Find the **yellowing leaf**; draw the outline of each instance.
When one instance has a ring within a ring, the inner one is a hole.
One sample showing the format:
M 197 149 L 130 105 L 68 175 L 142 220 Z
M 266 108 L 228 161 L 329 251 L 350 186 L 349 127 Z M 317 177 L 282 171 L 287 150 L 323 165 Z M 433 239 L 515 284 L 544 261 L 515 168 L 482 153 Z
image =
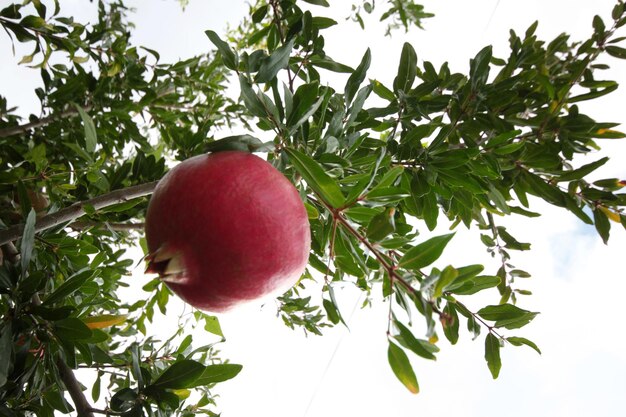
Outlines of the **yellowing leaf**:
M 91 329 L 100 329 L 117 325 L 123 323 L 127 319 L 127 315 L 101 315 L 89 317 L 83 320 L 87 327 Z
M 174 389 L 176 390 L 172 390 L 172 391 L 178 398 L 182 400 L 187 399 L 190 395 L 191 391 L 188 389 Z
M 621 221 L 619 213 L 618 213 L 603 206 L 599 206 L 599 209 L 611 220 L 615 222 L 620 223 Z

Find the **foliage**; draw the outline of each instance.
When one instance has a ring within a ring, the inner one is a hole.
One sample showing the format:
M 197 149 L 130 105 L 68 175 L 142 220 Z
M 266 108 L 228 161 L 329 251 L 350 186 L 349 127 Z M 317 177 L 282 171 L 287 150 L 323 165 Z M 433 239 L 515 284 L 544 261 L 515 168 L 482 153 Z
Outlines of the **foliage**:
M 63 16 L 59 5 L 33 0 L 1 9 L 0 23 L 12 39 L 34 49 L 20 61 L 40 72 L 44 87 L 37 90 L 43 113 L 23 121 L 0 96 L 0 164 L 2 265 L 0 269 L 0 354 L 0 410 L 7 415 L 68 413 L 74 407 L 81 416 L 99 412 L 124 415 L 213 413 L 212 385 L 236 376 L 241 367 L 220 359 L 215 345 L 224 338 L 217 318 L 197 311 L 179 318 L 181 325 L 166 341 L 153 338 L 151 323 L 167 311 L 171 293 L 158 279 L 145 284 L 141 296 L 124 292 L 133 263 L 125 251 L 142 244 L 141 229 L 147 195 L 172 162 L 204 152 L 235 148 L 267 153 L 268 159 L 299 187 L 309 213 L 312 235 L 311 263 L 300 284 L 279 298 L 281 318 L 288 326 L 319 334 L 323 327 L 344 322 L 332 288 L 339 282 L 349 282 L 368 294 L 381 289 L 389 303 L 388 358 L 392 371 L 412 393 L 420 389 L 407 352 L 429 360 L 437 358 L 439 334 L 455 345 L 463 322 L 475 339 L 483 332 L 488 369 L 495 379 L 501 369 L 500 350 L 505 345 L 537 347 L 532 341 L 508 333 L 529 324 L 537 314 L 517 306 L 517 296 L 527 293 L 514 281 L 529 274 L 510 265 L 510 251 L 530 249 L 530 244 L 519 241 L 495 220 L 508 214 L 533 218 L 529 196 L 540 198 L 593 225 L 606 243 L 612 221 L 626 227 L 624 181 L 609 178 L 591 183 L 586 179 L 606 158 L 575 168 L 572 158 L 598 148 L 597 141 L 624 138 L 613 123 L 596 121 L 580 111 L 577 102 L 598 99 L 618 88 L 616 83 L 597 76 L 607 66 L 596 61 L 601 56 L 626 58 L 615 32 L 626 23 L 623 2 L 616 3 L 609 24 L 596 15 L 590 39 L 573 43 L 565 33 L 547 43 L 536 38 L 534 24 L 521 36 L 511 31 L 509 57 L 499 58 L 486 46 L 471 60 L 469 74 L 452 73 L 446 63 L 437 69 L 428 61 L 419 62 L 413 45 L 404 44 L 393 86 L 366 78 L 373 57 L 368 49 L 355 69 L 326 55 L 323 31 L 338 22 L 317 14 L 326 1 L 260 0 L 252 7 L 249 19 L 226 37 L 207 30 L 207 39 L 217 51 L 171 64 L 161 63 L 158 52 L 129 44 L 129 13 L 123 1 L 98 1 L 98 21 L 88 26 Z M 501 260 L 499 269 L 485 273 L 483 264 L 452 266 L 440 259 L 455 233 L 432 236 L 431 232 L 446 219 L 453 228 L 476 226 L 488 252 Z M 411 1 L 392 1 L 388 19 L 407 28 L 427 16 Z M 500 293 L 493 303 L 473 312 L 465 305 L 466 298 L 491 287 Z M 91 370 L 91 399 L 106 406 L 95 410 L 81 392 L 73 370 Z M 190 330 L 198 325 L 214 335 L 215 343 L 196 347 Z M 315 278 L 323 281 L 322 306 L 315 304 L 307 286 Z M 328 71 L 346 75 L 345 85 L 335 88 L 323 80 Z M 241 96 L 229 98 L 228 82 L 235 83 Z

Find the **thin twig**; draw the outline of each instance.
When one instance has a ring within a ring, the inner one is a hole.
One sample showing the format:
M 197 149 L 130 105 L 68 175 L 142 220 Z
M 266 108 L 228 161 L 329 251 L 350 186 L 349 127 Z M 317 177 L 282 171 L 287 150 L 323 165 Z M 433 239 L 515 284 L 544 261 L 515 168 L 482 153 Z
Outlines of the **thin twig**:
M 7 127 L 0 129 L 0 138 L 2 138 L 25 133 L 34 129 L 45 126 L 55 121 L 66 118 L 78 115 L 78 109 L 71 107 L 65 110 L 40 119 L 36 121 L 20 125 Z M 84 107 L 84 111 L 90 111 L 92 107 L 90 104 Z

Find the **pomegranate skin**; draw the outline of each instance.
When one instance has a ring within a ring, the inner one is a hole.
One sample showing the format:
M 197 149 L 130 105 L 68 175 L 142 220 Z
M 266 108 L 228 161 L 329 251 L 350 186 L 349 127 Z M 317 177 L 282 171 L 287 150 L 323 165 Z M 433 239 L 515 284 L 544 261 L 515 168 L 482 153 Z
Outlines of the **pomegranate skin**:
M 296 189 L 286 177 L 266 161 L 250 153 L 238 151 L 225 151 L 190 158 L 170 170 L 159 182 L 151 198 L 146 216 L 146 236 L 149 252 L 148 272 L 158 272 L 169 288 L 187 303 L 199 309 L 214 312 L 223 312 L 243 302 L 285 291 L 297 283 L 307 264 L 310 248 L 310 230 L 306 210 Z

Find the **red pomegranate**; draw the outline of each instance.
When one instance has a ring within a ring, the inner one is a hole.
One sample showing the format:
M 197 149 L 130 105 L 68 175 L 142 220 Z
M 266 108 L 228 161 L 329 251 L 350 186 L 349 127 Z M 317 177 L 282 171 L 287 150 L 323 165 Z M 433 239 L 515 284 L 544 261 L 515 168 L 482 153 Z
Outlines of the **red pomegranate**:
M 243 302 L 287 290 L 298 281 L 307 263 L 310 247 L 310 231 L 306 211 L 297 191 L 290 181 L 269 163 L 250 153 L 238 151 L 224 151 L 190 158 L 176 166 L 161 179 L 152 195 L 146 215 L 146 236 L 149 252 L 147 272 L 157 272 L 172 291 L 190 305 L 206 311 L 223 312 Z

